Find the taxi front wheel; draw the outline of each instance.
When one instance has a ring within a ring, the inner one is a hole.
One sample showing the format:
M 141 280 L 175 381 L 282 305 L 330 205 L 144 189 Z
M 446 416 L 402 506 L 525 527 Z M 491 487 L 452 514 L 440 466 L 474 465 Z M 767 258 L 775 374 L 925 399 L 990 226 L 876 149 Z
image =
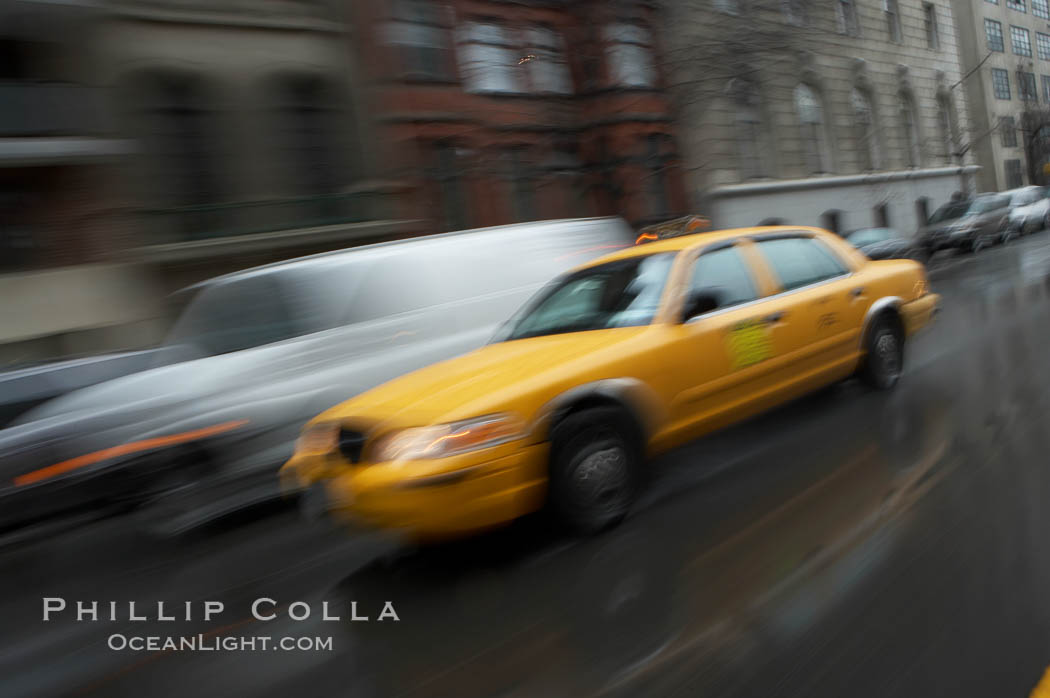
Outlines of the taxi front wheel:
M 625 517 L 636 495 L 639 483 L 640 450 L 632 437 L 633 430 L 629 420 L 616 408 L 597 407 L 571 414 L 556 425 L 551 434 L 550 491 L 548 504 L 552 512 L 559 521 L 574 531 L 583 534 L 593 534 L 613 526 Z
M 884 390 L 891 388 L 898 382 L 903 368 L 903 333 L 898 322 L 893 318 L 885 315 L 877 320 L 868 335 L 864 362 L 860 371 L 860 379 L 872 388 Z

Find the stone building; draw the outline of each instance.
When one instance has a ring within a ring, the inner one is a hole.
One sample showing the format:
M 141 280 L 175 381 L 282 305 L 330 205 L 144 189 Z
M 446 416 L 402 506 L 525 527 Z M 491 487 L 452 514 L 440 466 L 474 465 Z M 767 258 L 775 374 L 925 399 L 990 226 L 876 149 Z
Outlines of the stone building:
M 718 226 L 752 225 L 769 222 L 817 225 L 840 232 L 861 227 L 889 225 L 911 234 L 955 191 L 971 189 L 975 167 L 965 147 L 969 126 L 960 69 L 952 7 L 947 0 L 845 0 L 822 4 L 785 0 L 684 0 L 666 3 L 668 70 L 673 83 L 684 159 L 695 209 L 707 213 Z
M 964 81 L 970 110 L 971 131 L 969 141 L 981 170 L 979 184 L 981 189 L 991 191 L 1009 189 L 1024 185 L 1045 183 L 1042 168 L 1046 158 L 1039 158 L 1038 148 L 1031 148 L 1033 134 L 1040 124 L 1048 123 L 1047 111 L 1050 107 L 1050 4 L 1043 0 L 952 0 L 958 20 L 960 54 L 963 73 L 970 73 Z

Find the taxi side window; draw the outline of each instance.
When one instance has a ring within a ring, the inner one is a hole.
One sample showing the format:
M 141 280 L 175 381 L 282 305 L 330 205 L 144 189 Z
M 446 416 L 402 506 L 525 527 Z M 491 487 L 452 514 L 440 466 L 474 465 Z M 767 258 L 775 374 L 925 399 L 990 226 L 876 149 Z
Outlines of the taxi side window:
M 757 299 L 757 291 L 749 268 L 739 249 L 735 247 L 727 247 L 702 254 L 696 261 L 690 279 L 689 291 L 709 293 L 718 301 L 717 309 L 731 306 Z
M 802 237 L 763 240 L 757 244 L 778 278 L 782 289 L 786 291 L 822 281 L 846 274 L 848 269 L 815 239 Z

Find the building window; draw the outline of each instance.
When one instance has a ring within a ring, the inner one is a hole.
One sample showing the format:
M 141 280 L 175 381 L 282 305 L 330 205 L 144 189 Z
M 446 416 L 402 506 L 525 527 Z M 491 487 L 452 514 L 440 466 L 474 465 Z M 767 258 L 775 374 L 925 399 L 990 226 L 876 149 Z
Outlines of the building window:
M 994 95 L 997 99 L 1006 100 L 1011 100 L 1010 86 L 1009 82 L 1008 71 L 1004 69 L 992 68 L 991 72 Z
M 935 4 L 930 3 L 924 3 L 923 6 L 926 36 L 927 40 L 928 48 L 935 49 L 939 49 L 939 31 L 937 21 Z
M 913 100 L 909 95 L 901 94 L 899 102 L 899 109 L 902 131 L 902 136 L 906 157 L 906 163 L 908 167 L 921 167 L 921 155 L 920 144 Z
M 998 0 L 984 0 L 987 2 L 994 5 L 998 5 Z
M 878 141 L 873 107 L 868 93 L 854 87 L 851 98 L 854 114 L 854 123 L 856 130 L 857 147 L 860 161 L 860 169 L 864 171 L 877 170 L 880 166 Z
M 1046 0 L 1032 0 L 1031 4 L 1031 8 L 1033 16 L 1044 19 L 1050 19 L 1050 3 Z
M 525 62 L 532 90 L 540 93 L 563 94 L 572 94 L 573 90 L 571 75 L 565 57 L 564 44 L 560 34 L 548 27 L 532 27 L 527 33 L 528 47 L 524 57 L 518 60 Z
M 1004 116 L 999 118 L 999 127 L 1001 139 L 1001 145 L 1004 147 L 1017 147 L 1017 140 L 1015 120 L 1013 116 Z
M 653 57 L 650 33 L 647 28 L 634 24 L 616 24 L 605 28 L 606 53 L 609 69 L 609 75 L 611 84 L 622 87 L 639 87 L 643 88 L 654 87 L 656 82 L 656 72 Z
M 1012 189 L 1023 186 L 1023 180 L 1021 168 L 1021 161 L 1017 159 L 1004 160 L 1004 167 L 1006 179 L 1006 189 Z
M 461 176 L 461 166 L 455 145 L 448 142 L 438 142 L 434 148 L 434 160 L 433 179 L 438 183 L 443 227 L 447 230 L 457 230 L 464 229 L 468 227 L 463 182 Z
M 901 43 L 901 30 L 899 9 L 897 0 L 884 0 L 884 11 L 886 19 L 889 40 L 896 43 Z
M 1050 60 L 1050 35 L 1044 34 L 1040 32 L 1036 32 L 1036 49 L 1038 57 L 1043 60 Z
M 984 21 L 987 45 L 988 51 L 1004 52 L 1004 43 L 1001 23 L 997 21 L 986 18 Z
M 854 0 L 838 0 L 838 13 L 839 31 L 844 34 L 855 37 L 860 36 L 860 27 Z
M 1050 105 L 1050 76 L 1044 75 L 1041 77 L 1042 89 L 1043 87 L 1044 101 Z
M 940 131 L 942 152 L 942 157 L 946 163 L 951 164 L 955 151 L 955 146 L 956 138 L 952 107 L 950 99 L 947 95 L 943 95 L 938 98 L 938 119 Z
M 512 212 L 515 222 L 521 222 L 535 219 L 534 185 L 532 173 L 527 155 L 527 150 L 522 147 L 510 148 L 506 155 L 506 159 L 511 191 Z
M 819 98 L 812 88 L 804 84 L 800 84 L 795 88 L 794 95 L 795 105 L 799 120 L 804 157 L 807 170 L 812 173 L 825 173 L 831 170 L 828 142 L 824 119 L 823 107 Z
M 1024 13 L 1025 11 L 1025 4 L 1024 0 L 1006 0 L 1006 7 L 1010 9 Z
M 806 0 L 781 0 L 781 6 L 783 15 L 788 22 L 796 26 L 804 26 L 807 22 L 807 11 Z
M 1029 33 L 1027 29 L 1011 26 L 1010 28 L 1012 49 L 1014 54 L 1022 56 L 1031 56 L 1032 52 Z
M 520 57 L 506 31 L 502 26 L 493 23 L 474 22 L 464 25 L 459 32 L 459 56 L 461 71 L 468 93 L 519 93 L 523 91 L 518 68 Z
M 767 150 L 764 145 L 765 136 L 759 94 L 753 84 L 742 83 L 735 86 L 734 97 L 736 136 L 738 156 L 738 171 L 741 179 L 752 179 L 768 175 L 765 157 Z
M 646 146 L 646 158 L 648 170 L 647 177 L 648 210 L 651 217 L 656 218 L 667 215 L 669 209 L 666 165 L 667 155 L 664 147 L 670 142 L 667 136 L 660 134 L 651 134 L 647 137 Z
M 448 40 L 448 31 L 441 21 L 441 8 L 428 0 L 397 0 L 393 5 L 393 19 L 386 25 L 386 40 L 388 44 L 398 47 L 402 71 L 407 78 L 447 80 L 452 78 L 451 53 Z
M 714 5 L 715 9 L 724 13 L 734 15 L 739 14 L 739 0 L 714 0 Z
M 1034 73 L 1022 71 L 1018 71 L 1018 88 L 1019 96 L 1022 101 L 1038 102 L 1038 94 L 1035 77 Z

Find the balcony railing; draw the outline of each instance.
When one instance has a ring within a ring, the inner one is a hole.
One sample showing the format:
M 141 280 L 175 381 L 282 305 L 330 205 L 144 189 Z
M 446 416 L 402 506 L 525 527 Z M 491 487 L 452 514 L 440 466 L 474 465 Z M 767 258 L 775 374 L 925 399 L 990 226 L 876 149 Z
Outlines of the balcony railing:
M 315 196 L 141 210 L 145 231 L 158 242 L 171 243 L 355 223 L 394 218 L 393 196 L 390 192 L 363 191 Z
M 105 129 L 100 88 L 64 83 L 0 82 L 0 137 L 47 136 L 72 135 L 79 136 L 97 134 Z

